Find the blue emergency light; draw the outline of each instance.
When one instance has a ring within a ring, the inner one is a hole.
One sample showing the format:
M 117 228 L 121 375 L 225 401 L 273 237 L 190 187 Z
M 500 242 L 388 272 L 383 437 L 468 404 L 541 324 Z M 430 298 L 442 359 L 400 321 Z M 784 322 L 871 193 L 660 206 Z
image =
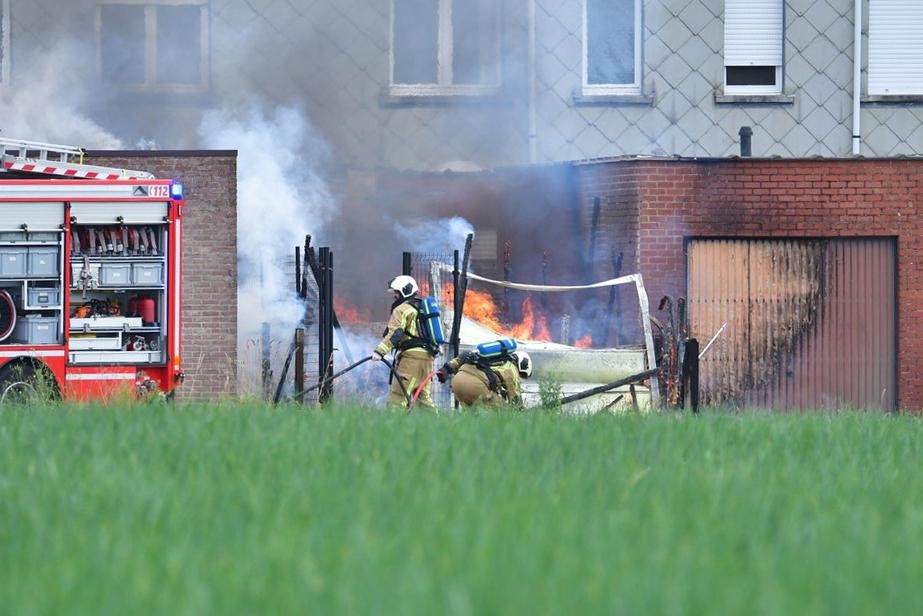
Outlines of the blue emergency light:
M 183 200 L 183 187 L 182 183 L 174 182 L 171 186 L 171 197 L 176 200 Z

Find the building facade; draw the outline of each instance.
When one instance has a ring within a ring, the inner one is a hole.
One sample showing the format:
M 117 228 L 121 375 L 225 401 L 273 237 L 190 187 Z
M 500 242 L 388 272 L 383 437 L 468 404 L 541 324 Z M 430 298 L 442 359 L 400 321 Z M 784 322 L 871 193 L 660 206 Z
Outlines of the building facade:
M 2 88 L 22 89 L 42 74 L 43 63 L 55 62 L 56 73 L 68 76 L 59 91 L 128 145 L 144 140 L 166 148 L 199 146 L 198 122 L 204 110 L 227 105 L 295 105 L 303 108 L 332 151 L 330 158 L 340 170 L 384 168 L 421 171 L 462 170 L 628 155 L 718 157 L 736 154 L 740 126 L 752 126 L 754 156 L 839 157 L 853 154 L 855 3 L 851 0 L 324 0 L 2 0 Z M 858 0 L 860 19 L 858 152 L 873 158 L 923 153 L 923 8 L 910 0 Z

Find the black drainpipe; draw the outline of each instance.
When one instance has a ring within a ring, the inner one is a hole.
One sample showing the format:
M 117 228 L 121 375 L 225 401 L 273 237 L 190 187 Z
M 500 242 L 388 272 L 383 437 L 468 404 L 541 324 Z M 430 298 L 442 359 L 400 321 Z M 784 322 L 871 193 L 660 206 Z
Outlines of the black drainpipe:
M 739 131 L 740 141 L 740 157 L 752 157 L 751 144 L 751 139 L 753 132 L 750 126 L 742 126 Z

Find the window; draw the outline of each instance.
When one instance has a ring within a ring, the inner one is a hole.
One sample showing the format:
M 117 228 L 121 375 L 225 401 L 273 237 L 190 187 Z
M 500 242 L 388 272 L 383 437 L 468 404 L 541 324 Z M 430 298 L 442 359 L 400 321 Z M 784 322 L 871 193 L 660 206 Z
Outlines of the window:
M 869 3 L 869 32 L 868 94 L 873 95 L 923 95 L 923 13 L 918 0 L 875 0 Z
M 583 95 L 600 95 L 641 94 L 641 0 L 584 0 L 583 9 Z
M 98 63 L 101 80 L 105 83 L 136 91 L 202 92 L 208 89 L 209 60 L 208 55 L 208 0 L 100 0 L 97 16 Z
M 391 91 L 392 95 L 473 95 L 490 93 L 498 89 L 500 80 L 498 23 L 500 3 L 493 0 L 392 0 Z
M 11 25 L 10 14 L 10 0 L 0 0 L 0 88 L 5 87 L 9 84 L 10 78 L 10 63 L 9 59 L 10 39 L 10 29 Z
M 725 94 L 756 95 L 773 95 L 782 93 L 783 35 L 784 0 L 725 0 L 724 39 Z

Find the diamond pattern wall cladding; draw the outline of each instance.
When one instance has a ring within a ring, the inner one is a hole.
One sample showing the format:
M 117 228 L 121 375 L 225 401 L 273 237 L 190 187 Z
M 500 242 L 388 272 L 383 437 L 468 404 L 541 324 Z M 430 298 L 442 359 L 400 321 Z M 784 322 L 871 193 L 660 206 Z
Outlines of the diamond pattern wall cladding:
M 670 155 L 718 157 L 737 154 L 739 126 L 753 126 L 753 153 L 758 156 L 849 156 L 852 113 L 852 0 L 786 0 L 784 93 L 794 100 L 784 104 L 715 103 L 723 83 L 723 0 L 643 0 L 643 93 L 653 102 L 580 101 L 582 46 L 582 0 L 536 0 L 535 101 L 539 163 L 625 155 Z M 256 96 L 270 103 L 302 103 L 329 144 L 335 160 L 348 166 L 434 170 L 465 161 L 485 168 L 528 163 L 528 0 L 502 0 L 502 87 L 500 94 L 484 99 L 443 101 L 414 104 L 388 99 L 390 0 L 210 0 L 212 93 L 233 99 Z M 50 47 L 48 32 L 92 31 L 96 0 L 73 0 L 64 10 L 53 0 L 13 0 L 14 82 L 17 58 L 38 57 Z M 862 153 L 868 157 L 923 154 L 923 103 L 862 105 Z

